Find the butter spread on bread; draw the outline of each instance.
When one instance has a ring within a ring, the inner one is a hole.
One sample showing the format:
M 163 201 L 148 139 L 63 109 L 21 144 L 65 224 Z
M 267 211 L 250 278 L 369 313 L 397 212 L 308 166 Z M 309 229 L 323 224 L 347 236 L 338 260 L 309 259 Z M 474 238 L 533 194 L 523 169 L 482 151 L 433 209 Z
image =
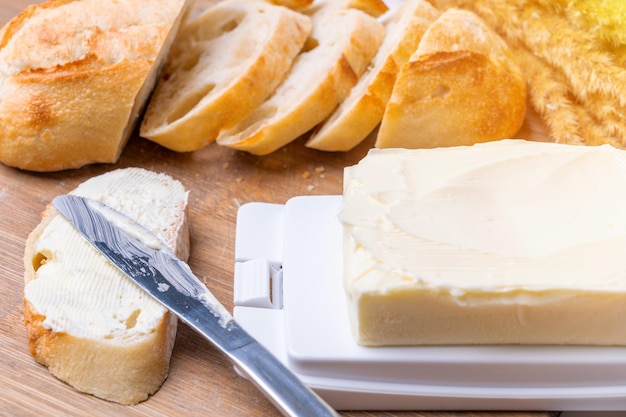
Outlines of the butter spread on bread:
M 399 74 L 380 126 L 376 143 L 376 147 L 430 148 L 440 146 L 469 145 L 476 143 L 513 137 L 521 127 L 526 114 L 526 81 L 507 44 L 476 15 L 471 12 L 458 9 L 448 9 L 430 26 L 422 38 L 417 50 L 403 66 Z
M 513 140 L 503 140 L 468 146 L 413 150 L 401 149 L 373 149 L 361 162 L 345 171 L 343 207 L 340 216 L 344 230 L 344 281 L 351 322 L 357 342 L 367 345 L 500 344 L 626 345 L 626 215 L 626 199 L 621 191 L 626 187 L 626 152 L 607 145 L 591 147 Z
M 268 99 L 259 106 L 245 119 L 233 126 L 220 132 L 217 141 L 220 145 L 261 155 L 270 153 L 289 143 L 308 131 L 329 116 L 338 104 L 347 97 L 350 91 L 368 66 L 379 47 L 384 35 L 384 29 L 381 23 L 375 18 L 358 9 L 347 7 L 345 1 L 321 0 L 313 3 L 312 7 L 304 11 L 313 19 L 313 29 L 304 51 L 296 59 L 289 73 Z
M 215 5 L 182 28 L 169 56 L 165 69 L 147 109 L 140 130 L 140 135 L 175 151 L 194 151 L 202 148 L 214 141 L 220 130 L 230 127 L 244 119 L 270 95 L 288 72 L 294 58 L 300 51 L 311 30 L 311 23 L 308 17 L 292 10 L 263 1 L 239 0 L 226 0 Z
M 144 400 L 160 388 L 168 373 L 170 357 L 175 340 L 177 319 L 118 270 L 84 239 L 63 216 L 49 205 L 41 222 L 28 237 L 25 250 L 25 286 L 24 290 L 25 320 L 31 353 L 37 361 L 48 367 L 51 373 L 80 391 L 108 400 L 124 404 L 133 404 Z M 187 207 L 187 193 L 179 182 L 166 175 L 137 168 L 126 168 L 106 173 L 80 184 L 71 194 L 99 200 L 132 218 L 151 231 L 183 260 L 189 256 L 189 236 L 186 213 Z
M 415 51 L 424 33 L 430 25 L 439 15 L 439 11 L 425 0 L 405 0 L 385 21 L 385 37 L 371 65 L 347 97 L 331 115 L 330 117 L 317 127 L 305 145 L 315 149 L 330 151 L 347 151 L 357 145 L 376 128 L 382 118 L 394 85 L 397 74 L 402 66 Z
M 187 9 L 187 0 L 50 0 L 40 5 L 29 6 L 0 30 L 0 162 L 10 166 L 36 171 L 51 171 L 75 168 L 92 163 L 112 163 L 117 161 L 131 133 L 156 79 L 159 68 Z

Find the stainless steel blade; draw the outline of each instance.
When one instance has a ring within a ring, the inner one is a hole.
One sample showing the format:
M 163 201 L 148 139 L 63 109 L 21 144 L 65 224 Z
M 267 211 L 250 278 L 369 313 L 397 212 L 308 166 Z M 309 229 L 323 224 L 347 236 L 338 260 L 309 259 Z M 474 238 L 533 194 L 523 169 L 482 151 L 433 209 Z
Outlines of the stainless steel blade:
M 149 231 L 128 217 L 97 201 L 71 195 L 55 197 L 52 204 L 94 247 L 136 283 L 219 349 L 258 386 L 285 416 L 338 416 L 335 411 L 303 383 L 287 368 L 266 349 L 235 322 L 230 314 L 194 274 L 186 263 L 177 258 L 171 250 Z

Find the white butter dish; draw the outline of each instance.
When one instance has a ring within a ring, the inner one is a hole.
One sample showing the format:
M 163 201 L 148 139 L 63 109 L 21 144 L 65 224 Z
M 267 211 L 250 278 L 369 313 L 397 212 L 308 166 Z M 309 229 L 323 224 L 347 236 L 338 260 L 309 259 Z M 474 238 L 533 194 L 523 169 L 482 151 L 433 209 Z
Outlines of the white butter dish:
M 342 277 L 342 229 L 337 217 L 341 202 L 341 196 L 294 197 L 285 204 L 251 203 L 242 206 L 238 212 L 235 251 L 235 319 L 336 409 L 524 410 L 626 410 L 626 347 L 549 346 L 485 346 L 363 347 L 356 344 L 351 334 Z

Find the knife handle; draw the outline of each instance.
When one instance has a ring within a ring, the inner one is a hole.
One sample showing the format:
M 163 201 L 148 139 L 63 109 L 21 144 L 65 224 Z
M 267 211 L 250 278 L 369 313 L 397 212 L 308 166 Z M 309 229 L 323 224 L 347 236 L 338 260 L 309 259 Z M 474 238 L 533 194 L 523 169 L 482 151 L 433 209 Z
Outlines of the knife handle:
M 239 333 L 242 342 L 240 346 L 227 353 L 233 364 L 251 380 L 285 416 L 296 417 L 324 417 L 328 416 L 339 417 L 338 413 L 326 403 L 315 393 L 307 387 L 285 366 L 279 360 L 235 322 L 231 322 L 228 329 L 233 333 Z
M 338 413 L 310 389 L 303 384 L 294 373 L 290 370 L 243 328 L 224 311 L 218 314 L 215 303 L 201 303 L 198 298 L 184 297 L 175 308 L 186 311 L 179 317 L 226 355 L 237 368 L 248 377 L 285 416 L 292 417 L 339 417 Z M 219 304 L 220 312 L 223 307 Z

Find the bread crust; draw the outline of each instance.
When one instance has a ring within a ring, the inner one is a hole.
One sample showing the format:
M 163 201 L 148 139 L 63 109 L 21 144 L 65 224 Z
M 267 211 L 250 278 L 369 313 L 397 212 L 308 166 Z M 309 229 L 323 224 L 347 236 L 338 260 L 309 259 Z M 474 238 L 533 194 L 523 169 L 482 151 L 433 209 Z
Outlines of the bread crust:
M 181 30 L 143 119 L 140 130 L 141 136 L 175 151 L 184 152 L 199 150 L 215 140 L 221 130 L 230 127 L 242 120 L 268 97 L 288 72 L 293 60 L 302 48 L 311 29 L 311 22 L 307 16 L 285 8 L 261 1 L 229 0 L 217 4 Z M 228 25 L 223 30 L 211 28 L 221 28 L 227 22 L 232 22 L 233 28 Z
M 481 142 L 510 138 L 518 131 L 524 120 L 526 108 L 526 84 L 522 73 L 503 40 L 488 28 L 479 17 L 470 12 L 450 8 L 434 22 L 422 39 L 416 52 L 402 68 L 395 85 L 380 126 L 375 146 L 381 148 L 393 147 L 416 148 L 469 145 Z
M 271 3 L 282 6 L 290 8 L 296 10 L 303 9 L 309 6 L 313 3 L 313 0 L 269 0 Z
M 175 340 L 177 324 L 176 316 L 166 311 L 160 323 L 148 337 L 131 346 L 102 343 L 98 341 L 76 337 L 67 333 L 55 332 L 43 326 L 45 316 L 38 314 L 29 302 L 25 300 L 25 324 L 27 332 L 30 353 L 38 362 L 47 367 L 54 376 L 72 386 L 79 391 L 110 401 L 126 405 L 136 404 L 145 400 L 159 389 L 167 377 L 169 370 L 169 363 Z M 94 360 L 84 360 L 87 355 L 93 356 Z
M 134 99 L 144 80 L 143 76 L 150 68 L 153 62 L 147 61 L 123 62 L 94 72 L 92 63 L 96 58 L 88 58 L 82 62 L 76 62 L 51 71 L 35 71 L 17 76 L 5 81 L 1 93 L 12 100 L 0 100 L 0 120 L 1 160 L 7 165 L 33 171 L 55 171 L 79 167 L 96 162 L 111 163 L 117 161 L 127 140 L 126 129 L 135 104 Z M 97 94 L 92 88 L 97 85 Z
M 24 304 L 24 317 L 30 352 L 36 361 L 47 367 L 53 375 L 78 390 L 106 400 L 128 405 L 144 401 L 158 390 L 168 375 L 170 359 L 175 341 L 177 328 L 177 317 L 164 308 L 163 314 L 158 323 L 150 332 L 130 341 L 117 339 L 99 339 L 77 336 L 69 332 L 58 332 L 43 324 L 46 319 L 27 298 L 25 289 Z M 37 279 L 36 273 L 41 261 L 37 251 L 37 243 L 46 229 L 60 214 L 49 204 L 42 214 L 42 220 L 29 235 L 25 243 L 24 260 L 24 278 L 25 288 L 32 280 Z M 176 219 L 168 219 L 166 242 L 175 252 L 180 259 L 186 260 L 189 255 L 189 232 L 186 201 Z M 130 168 L 126 172 L 136 171 L 138 169 Z
M 76 168 L 93 163 L 112 163 L 117 161 L 130 135 L 155 80 L 160 65 L 187 8 L 187 0 L 168 0 L 164 2 L 145 0 L 116 5 L 107 0 L 96 3 L 71 0 L 50 0 L 42 5 L 29 6 L 5 26 L 0 33 L 0 145 L 0 161 L 7 165 L 31 171 L 54 171 Z M 163 9 L 158 18 L 137 16 L 137 21 L 122 15 L 142 6 Z

